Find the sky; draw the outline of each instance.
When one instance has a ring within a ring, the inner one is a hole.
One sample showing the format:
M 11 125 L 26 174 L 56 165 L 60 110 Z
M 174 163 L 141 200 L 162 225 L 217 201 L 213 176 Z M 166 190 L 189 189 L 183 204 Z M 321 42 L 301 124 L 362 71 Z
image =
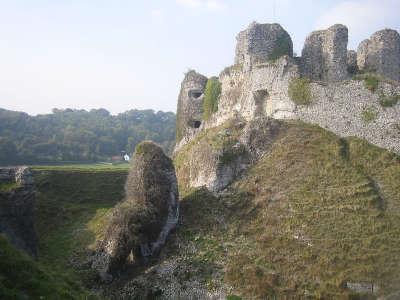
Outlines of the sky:
M 291 35 L 296 53 L 300 54 L 305 38 L 311 31 L 326 28 L 336 23 L 341 23 L 349 27 L 349 49 L 356 49 L 358 44 L 376 31 L 385 28 L 392 28 L 400 31 L 400 0 L 326 0 L 322 1 L 304 0 L 145 0 L 34 0 L 0 0 L 0 107 L 12 110 L 25 111 L 32 115 L 50 113 L 53 108 L 68 108 L 81 109 L 104 108 L 115 114 L 131 109 L 150 109 L 168 111 L 175 111 L 180 85 L 186 70 L 193 69 L 207 76 L 218 75 L 223 68 L 233 64 L 236 34 L 253 21 L 261 23 L 280 23 Z

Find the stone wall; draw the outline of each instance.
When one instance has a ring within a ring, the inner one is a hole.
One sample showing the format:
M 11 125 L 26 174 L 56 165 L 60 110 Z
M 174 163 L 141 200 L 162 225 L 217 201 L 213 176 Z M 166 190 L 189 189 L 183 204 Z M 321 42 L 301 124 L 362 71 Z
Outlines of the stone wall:
M 17 167 L 15 168 L 0 168 L 0 184 L 16 183 L 16 186 L 10 190 L 0 192 L 0 233 L 5 234 L 14 246 L 22 250 L 35 257 L 37 254 L 37 236 L 34 227 L 35 188 L 33 182 L 33 177 L 28 167 Z
M 269 116 L 277 118 L 289 118 L 293 116 L 294 104 L 289 98 L 288 93 L 288 87 L 291 80 L 299 76 L 299 69 L 294 59 L 287 56 L 283 56 L 273 63 L 267 63 L 255 65 L 251 71 L 245 72 L 239 70 L 235 72 L 226 73 L 220 75 L 220 80 L 222 84 L 222 90 L 218 105 L 218 111 L 204 124 L 205 128 L 210 128 L 219 125 L 229 119 L 239 117 L 249 121 L 260 116 Z
M 341 136 L 355 136 L 366 140 L 371 143 L 394 152 L 400 154 L 400 103 L 392 107 L 382 107 L 379 101 L 381 92 L 389 95 L 400 94 L 400 86 L 387 83 L 380 83 L 378 91 L 374 93 L 365 88 L 363 81 L 350 80 L 349 81 L 326 85 L 318 83 L 312 83 L 311 86 L 313 101 L 309 106 L 297 106 L 295 114 L 297 118 L 309 123 L 316 124 Z M 376 119 L 367 123 L 363 118 L 363 112 L 366 110 L 373 110 L 376 114 Z

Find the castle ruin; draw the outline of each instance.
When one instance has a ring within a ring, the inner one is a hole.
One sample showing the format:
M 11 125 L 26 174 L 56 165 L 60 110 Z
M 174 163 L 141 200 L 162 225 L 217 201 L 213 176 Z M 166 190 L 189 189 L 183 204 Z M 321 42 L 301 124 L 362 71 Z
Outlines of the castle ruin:
M 357 136 L 381 147 L 400 154 L 400 103 L 390 107 L 382 107 L 379 100 L 383 97 L 397 97 L 400 93 L 400 35 L 396 30 L 384 29 L 373 34 L 371 38 L 360 43 L 357 51 L 347 49 L 348 31 L 346 26 L 339 24 L 334 25 L 325 30 L 314 31 L 306 38 L 301 57 L 293 57 L 293 45 L 289 34 L 278 24 L 259 24 L 254 22 L 238 34 L 234 60 L 235 64 L 221 72 L 218 78 L 223 88 L 218 102 L 218 110 L 207 120 L 203 120 L 202 113 L 205 86 L 207 82 L 206 77 L 192 70 L 186 74 L 182 84 L 178 102 L 177 117 L 177 149 L 188 142 L 200 131 L 217 126 L 229 119 L 238 118 L 249 121 L 259 116 L 264 116 L 280 119 L 298 119 L 321 126 L 341 136 Z M 290 99 L 288 91 L 290 83 L 297 78 L 309 78 L 312 97 L 311 105 L 298 105 Z M 376 92 L 366 88 L 362 80 L 352 78 L 357 74 L 364 74 L 369 71 L 380 78 Z M 365 109 L 372 109 L 377 117 L 371 122 L 363 122 L 362 115 Z
M 224 124 L 229 120 L 235 120 L 248 125 L 260 123 L 258 119 L 298 120 L 317 125 L 342 137 L 353 136 L 364 139 L 373 144 L 399 154 L 400 149 L 400 38 L 397 30 L 385 29 L 373 34 L 370 39 L 363 41 L 356 51 L 347 49 L 348 39 L 348 31 L 346 26 L 338 24 L 332 26 L 325 30 L 314 31 L 306 38 L 301 57 L 293 57 L 293 45 L 289 34 L 278 24 L 259 24 L 254 22 L 237 35 L 234 65 L 226 68 L 220 73 L 218 79 L 221 84 L 221 91 L 218 101 L 218 109 L 207 120 L 202 116 L 206 77 L 192 70 L 186 74 L 182 84 L 178 102 L 177 117 L 177 137 L 176 152 L 189 143 L 202 131 Z M 236 170 L 243 170 L 245 161 L 239 159 L 236 164 L 222 170 L 219 166 L 217 153 L 212 152 L 203 155 L 212 166 L 207 167 L 204 161 L 193 160 L 190 168 L 193 175 L 191 186 L 205 186 L 214 191 L 223 189 L 235 175 Z M 301 104 L 292 99 L 289 92 L 292 83 L 300 79 L 306 83 L 310 96 L 309 103 Z M 374 76 L 375 86 L 366 86 L 365 76 Z M 234 146 L 252 148 L 244 140 L 243 145 Z M 382 103 L 388 99 L 393 102 L 389 105 Z M 203 176 L 194 174 L 208 174 Z

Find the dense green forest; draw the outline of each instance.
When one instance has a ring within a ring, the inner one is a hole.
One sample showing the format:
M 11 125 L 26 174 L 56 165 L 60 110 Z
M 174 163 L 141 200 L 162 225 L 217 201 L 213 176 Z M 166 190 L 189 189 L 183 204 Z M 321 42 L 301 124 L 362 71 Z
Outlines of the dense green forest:
M 26 113 L 0 109 L 0 165 L 17 164 L 23 163 L 28 164 L 57 162 L 108 161 L 111 157 L 120 155 L 121 151 L 132 153 L 136 144 L 145 139 L 150 139 L 160 144 L 167 152 L 171 152 L 175 139 L 175 113 L 149 110 L 132 110 L 112 116 L 106 109 L 81 110 L 63 109 L 53 109 L 53 113 L 35 116 L 31 116 Z

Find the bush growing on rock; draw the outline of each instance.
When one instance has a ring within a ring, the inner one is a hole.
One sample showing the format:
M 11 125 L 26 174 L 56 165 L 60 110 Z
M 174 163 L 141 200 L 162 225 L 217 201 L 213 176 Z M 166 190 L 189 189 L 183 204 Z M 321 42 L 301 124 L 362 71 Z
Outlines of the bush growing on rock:
M 307 105 L 311 103 L 312 101 L 310 84 L 310 80 L 307 78 L 297 78 L 295 79 L 294 79 L 290 82 L 288 91 L 290 99 L 295 103 L 299 105 Z
M 175 171 L 171 159 L 164 154 L 161 148 L 152 142 L 146 141 L 139 144 L 136 148 L 134 159 L 125 185 L 126 199 L 115 207 L 106 231 L 105 239 L 100 242 L 93 266 L 105 280 L 110 278 L 109 274 L 114 274 L 120 271 L 126 262 L 129 255 L 133 253 L 133 263 L 144 257 L 156 254 L 165 241 L 169 231 L 177 224 L 178 210 L 178 192 Z
M 218 79 L 217 77 L 211 77 L 207 82 L 205 90 L 205 96 L 203 104 L 203 117 L 205 120 L 209 119 L 212 114 L 218 110 L 218 102 L 221 92 L 221 84 Z

